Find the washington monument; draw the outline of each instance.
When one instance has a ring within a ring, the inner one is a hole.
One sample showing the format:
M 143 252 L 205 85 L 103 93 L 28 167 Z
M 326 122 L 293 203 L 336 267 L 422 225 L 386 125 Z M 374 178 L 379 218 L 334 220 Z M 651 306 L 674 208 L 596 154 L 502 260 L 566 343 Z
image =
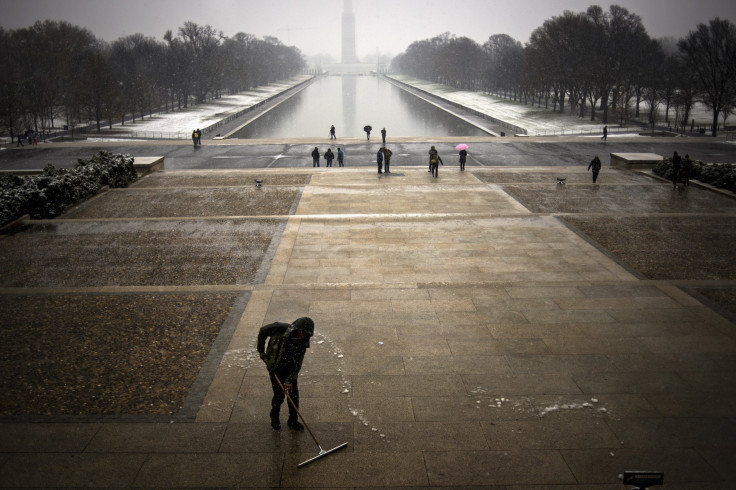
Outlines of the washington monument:
M 344 0 L 344 10 L 342 14 L 342 63 L 356 63 L 357 61 L 355 41 L 355 17 L 352 8 L 352 0 Z

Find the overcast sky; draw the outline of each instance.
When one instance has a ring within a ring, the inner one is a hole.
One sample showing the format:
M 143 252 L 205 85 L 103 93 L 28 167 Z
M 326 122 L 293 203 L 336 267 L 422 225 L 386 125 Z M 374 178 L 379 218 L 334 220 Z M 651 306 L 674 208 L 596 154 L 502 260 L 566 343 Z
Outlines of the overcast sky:
M 305 55 L 330 54 L 339 62 L 341 22 L 344 0 L 9 0 L 0 0 L 0 25 L 6 29 L 27 27 L 37 20 L 63 20 L 88 29 L 97 37 L 110 41 L 129 34 L 140 33 L 160 39 L 169 28 L 174 32 L 187 21 L 211 25 L 228 36 L 243 32 L 262 37 L 267 35 L 279 38 L 284 44 L 297 46 Z M 394 55 L 403 52 L 412 41 L 427 39 L 445 32 L 468 37 L 482 44 L 492 34 L 506 33 L 523 43 L 527 42 L 532 31 L 546 20 L 567 10 L 581 12 L 594 3 L 608 10 L 610 4 L 615 3 L 641 16 L 649 35 L 656 38 L 667 36 L 682 37 L 699 24 L 719 16 L 736 23 L 736 0 L 619 0 L 615 2 L 596 2 L 588 0 L 352 0 L 356 21 L 356 46 L 358 57 L 373 56 L 377 53 Z

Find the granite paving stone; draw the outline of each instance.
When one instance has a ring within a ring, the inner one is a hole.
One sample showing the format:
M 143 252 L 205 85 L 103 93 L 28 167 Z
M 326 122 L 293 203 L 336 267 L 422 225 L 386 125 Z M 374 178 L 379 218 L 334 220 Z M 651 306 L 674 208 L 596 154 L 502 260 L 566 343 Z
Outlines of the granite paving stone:
M 512 372 L 518 374 L 565 374 L 601 372 L 617 372 L 618 370 L 614 364 L 605 354 L 574 354 L 570 355 L 548 354 L 546 355 L 505 355 L 505 361 Z
M 539 375 L 533 374 L 514 374 L 490 376 L 483 376 L 468 374 L 462 376 L 467 391 L 477 387 L 490 391 L 498 396 L 512 396 L 547 394 L 578 394 L 583 393 L 573 378 L 565 374 L 543 374 Z
M 25 408 L 7 408 L 0 424 L 0 487 L 232 488 L 488 488 L 496 490 L 598 490 L 620 488 L 619 474 L 628 469 L 664 470 L 668 489 L 734 487 L 736 328 L 729 313 L 736 261 L 732 245 L 736 200 L 699 187 L 673 193 L 670 184 L 633 171 L 605 167 L 600 184 L 593 185 L 584 167 L 474 167 L 466 173 L 450 167 L 434 180 L 423 167 L 396 167 L 397 176 L 382 178 L 369 168 L 323 169 L 167 170 L 148 175 L 127 189 L 110 190 L 75 207 L 57 220 L 27 221 L 0 236 L 1 267 L 2 353 L 27 356 L 3 382 L 27 378 L 26 388 L 4 398 Z M 265 366 L 254 350 L 259 327 L 274 321 L 291 321 L 302 316 L 312 316 L 317 326 L 300 375 L 300 411 L 324 449 L 348 442 L 348 446 L 299 470 L 297 464 L 320 453 L 308 431 L 271 430 L 267 419 L 272 393 Z M 114 404 L 93 390 L 54 390 L 54 380 L 126 393 Z M 280 145 L 279 153 L 300 152 L 310 145 Z M 565 187 L 554 183 L 561 172 L 570 179 Z M 254 188 L 255 177 L 265 180 L 263 189 Z M 496 145 L 528 144 L 506 139 Z M 43 404 L 28 393 L 44 393 Z M 48 374 L 35 378 L 38 365 Z M 192 158 L 182 145 L 180 158 Z
M 103 424 L 84 450 L 93 453 L 102 452 L 153 453 L 179 453 L 200 452 L 204 453 L 218 451 L 227 425 L 220 423 L 210 424 L 206 423 L 188 424 L 178 426 L 171 424 L 142 423 L 118 424 Z
M 514 483 L 533 484 L 539 485 L 555 483 L 571 484 L 577 482 L 559 452 L 554 450 L 512 451 L 479 451 L 448 451 L 426 452 L 425 457 L 428 477 L 431 485 L 506 485 Z
M 587 417 L 587 411 L 581 411 L 582 415 L 574 418 L 567 418 L 563 420 L 546 417 L 535 420 L 524 420 L 481 422 L 482 429 L 488 441 L 491 450 L 549 449 L 596 448 L 608 448 L 615 447 L 620 443 L 616 435 L 608 426 L 605 421 L 594 417 Z
M 427 472 L 422 452 L 389 453 L 384 451 L 370 453 L 341 450 L 319 461 L 319 465 L 313 464 L 297 470 L 297 464 L 317 455 L 318 451 L 307 452 L 297 455 L 287 455 L 284 464 L 282 487 L 303 487 L 352 488 L 361 486 L 388 487 L 428 486 Z
M 724 367 L 713 357 L 713 353 L 700 353 L 678 352 L 676 353 L 650 354 L 642 355 L 635 353 L 622 353 L 618 354 L 610 353 L 606 356 L 615 365 L 614 371 L 619 372 L 666 372 L 675 371 L 682 377 L 684 373 L 693 372 L 705 372 L 709 378 L 715 373 L 720 373 L 724 371 Z
M 652 352 L 647 345 L 638 338 L 630 337 L 586 337 L 544 338 L 545 345 L 548 347 L 548 351 L 556 355 L 586 354 L 623 353 L 639 353 L 643 355 Z
M 358 397 L 379 397 L 402 396 L 420 396 L 424 393 L 431 392 L 438 396 L 460 395 L 464 394 L 463 384 L 460 376 L 454 375 L 408 375 L 404 376 L 352 376 L 353 394 Z
M 468 422 L 535 419 L 539 417 L 534 405 L 527 397 L 509 397 L 489 394 L 489 390 L 481 387 L 476 387 L 465 397 L 427 396 L 415 396 L 411 399 L 416 421 L 428 421 L 439 422 L 450 420 L 457 422 L 463 421 Z M 499 405 L 495 400 L 505 399 Z
M 699 391 L 708 392 L 717 392 L 723 390 L 727 390 L 726 395 L 730 396 L 732 392 L 728 389 L 736 385 L 736 372 L 730 369 L 708 372 L 701 370 L 691 370 L 689 371 L 683 370 L 677 374 L 693 386 Z
M 356 431 L 355 452 L 375 452 L 382 451 L 398 453 L 421 451 L 443 451 L 454 450 L 463 451 L 484 450 L 489 448 L 479 423 L 458 422 L 395 422 L 388 421 L 380 424 L 380 431 L 385 432 L 384 437 L 378 437 L 371 431 Z
M 282 460 L 281 454 L 252 452 L 247 454 L 237 453 L 171 454 L 150 454 L 135 478 L 133 488 L 197 488 L 220 487 L 276 487 L 281 480 Z
M 131 486 L 148 456 L 144 454 L 71 453 L 15 453 L 0 469 L 0 481 L 4 487 L 79 488 L 123 488 Z
M 634 372 L 618 373 L 575 374 L 574 379 L 577 386 L 586 393 L 651 393 L 690 392 L 694 391 L 693 386 L 685 381 L 679 374 L 671 372 L 663 372 L 647 373 L 646 377 L 639 372 Z
M 291 454 L 306 454 L 318 448 L 307 432 L 281 431 L 273 431 L 270 426 L 262 421 L 255 423 L 246 423 L 234 420 L 229 424 L 219 449 L 219 453 L 233 453 L 248 454 L 252 453 Z M 352 423 L 342 423 L 338 422 L 324 423 L 317 421 L 310 421 L 309 426 L 325 449 L 334 447 L 344 442 L 349 442 L 349 451 L 353 451 L 354 441 L 354 428 Z
M 407 375 L 416 375 L 421 373 L 432 374 L 443 374 L 447 373 L 460 374 L 486 374 L 511 373 L 512 369 L 509 365 L 508 356 L 496 355 L 486 355 L 488 356 L 474 355 L 465 356 L 461 355 L 455 355 L 451 356 L 412 356 L 404 357 L 403 361 Z
M 100 428 L 100 424 L 92 423 L 71 423 L 65 424 L 43 423 L 1 423 L 0 431 L 3 435 L 0 439 L 0 453 L 15 453 L 48 452 L 46 453 L 83 452 Z
M 686 417 L 663 417 L 659 418 L 625 418 L 618 420 L 609 420 L 608 423 L 612 430 L 622 442 L 625 447 L 632 448 L 695 447 L 699 445 L 710 447 L 720 447 L 727 451 L 732 450 L 736 445 L 736 418 L 732 417 L 721 418 L 715 417 L 690 418 Z

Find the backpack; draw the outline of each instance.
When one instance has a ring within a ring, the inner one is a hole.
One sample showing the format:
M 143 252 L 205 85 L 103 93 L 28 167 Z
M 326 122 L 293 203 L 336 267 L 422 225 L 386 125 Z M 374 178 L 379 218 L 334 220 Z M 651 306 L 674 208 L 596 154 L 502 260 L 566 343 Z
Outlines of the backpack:
M 438 153 L 436 152 L 432 152 L 430 155 L 430 162 L 431 164 L 436 165 L 438 162 Z

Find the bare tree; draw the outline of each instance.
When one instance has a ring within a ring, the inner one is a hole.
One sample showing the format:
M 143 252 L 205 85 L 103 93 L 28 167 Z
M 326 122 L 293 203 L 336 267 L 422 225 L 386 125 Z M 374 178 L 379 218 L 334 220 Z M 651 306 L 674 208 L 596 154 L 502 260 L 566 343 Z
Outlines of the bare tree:
M 730 21 L 717 18 L 710 21 L 708 25 L 701 23 L 682 40 L 677 44 L 685 61 L 686 68 L 694 74 L 702 94 L 702 100 L 713 113 L 712 136 L 717 136 L 718 120 L 719 115 L 728 107 L 729 101 L 733 100 L 736 89 L 736 26 Z

